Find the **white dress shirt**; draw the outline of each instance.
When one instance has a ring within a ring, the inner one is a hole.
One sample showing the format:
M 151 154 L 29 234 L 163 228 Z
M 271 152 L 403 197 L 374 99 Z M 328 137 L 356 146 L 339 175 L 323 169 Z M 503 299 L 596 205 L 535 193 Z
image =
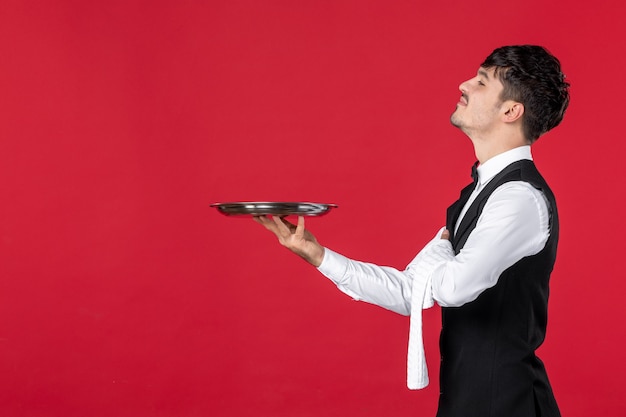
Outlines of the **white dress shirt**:
M 352 260 L 327 248 L 319 271 L 335 283 L 340 290 L 355 299 L 375 304 L 403 315 L 412 315 L 412 291 L 416 282 L 421 295 L 417 296 L 419 306 L 413 306 L 413 313 L 433 305 L 433 300 L 443 307 L 457 307 L 474 300 L 485 290 L 495 285 L 501 273 L 524 257 L 536 254 L 542 250 L 549 238 L 549 214 L 547 202 L 542 193 L 526 182 L 512 181 L 499 186 L 489 197 L 477 222 L 460 253 L 455 256 L 450 242 L 440 238 L 443 228 L 438 231 L 435 236 L 403 270 Z M 470 199 L 461 212 L 456 227 L 471 204 L 489 181 L 511 163 L 524 159 L 532 160 L 530 146 L 523 146 L 497 155 L 478 167 L 478 184 Z M 419 323 L 419 338 L 421 341 L 421 312 Z
M 481 292 L 495 285 L 501 273 L 524 257 L 536 254 L 543 249 L 549 235 L 549 215 L 547 203 L 542 193 L 531 185 L 520 181 L 513 181 L 502 185 L 493 192 L 486 203 L 476 225 L 459 254 L 455 256 L 449 241 L 440 239 L 442 227 L 424 250 L 436 246 L 449 247 L 450 259 L 433 266 L 431 271 L 432 295 L 439 305 L 447 307 L 460 306 L 477 298 Z M 411 285 L 411 269 L 415 268 L 418 257 L 411 261 L 404 271 L 349 259 L 325 247 L 324 259 L 318 269 L 344 292 L 357 300 L 367 301 L 404 315 L 410 315 Z M 479 180 L 476 189 L 461 213 L 459 222 L 477 195 L 494 176 L 511 163 L 525 159 L 532 160 L 530 146 L 522 146 L 496 156 L 478 167 Z

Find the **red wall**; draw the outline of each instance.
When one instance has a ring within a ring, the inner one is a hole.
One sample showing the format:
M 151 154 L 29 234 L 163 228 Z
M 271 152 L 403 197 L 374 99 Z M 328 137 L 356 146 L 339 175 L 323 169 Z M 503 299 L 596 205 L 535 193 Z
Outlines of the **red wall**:
M 445 210 L 466 182 L 474 158 L 470 142 L 447 121 L 459 97 L 458 84 L 473 75 L 482 59 L 498 45 L 517 43 L 543 43 L 559 57 L 572 84 L 572 102 L 564 123 L 533 147 L 536 161 L 558 196 L 562 226 L 560 253 L 553 278 L 548 338 L 541 350 L 564 416 L 624 416 L 621 386 L 624 373 L 624 274 L 618 271 L 623 233 L 623 134 L 624 2 L 598 0 L 587 5 L 531 0 L 522 3 L 447 1 L 322 0 L 318 1 L 5 1 L 0 9 L 0 416 L 429 416 L 436 410 L 439 309 L 426 311 L 425 335 L 432 385 L 424 391 L 410 393 L 404 385 L 408 319 L 346 297 L 313 269 L 278 245 L 272 236 L 249 219 L 226 218 L 208 207 L 211 202 L 235 200 L 302 200 L 338 203 L 339 209 L 307 223 L 322 243 L 348 256 L 402 268 L 443 223 Z

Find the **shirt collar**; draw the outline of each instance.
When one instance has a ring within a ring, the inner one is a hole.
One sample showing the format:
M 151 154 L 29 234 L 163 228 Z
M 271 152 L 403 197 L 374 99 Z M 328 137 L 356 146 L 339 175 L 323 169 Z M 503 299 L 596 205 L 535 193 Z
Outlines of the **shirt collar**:
M 506 167 L 512 163 L 521 160 L 533 160 L 530 145 L 526 145 L 512 149 L 497 155 L 491 158 L 483 164 L 481 164 L 477 167 L 478 177 L 478 187 L 481 187 L 487 183 L 501 171 Z

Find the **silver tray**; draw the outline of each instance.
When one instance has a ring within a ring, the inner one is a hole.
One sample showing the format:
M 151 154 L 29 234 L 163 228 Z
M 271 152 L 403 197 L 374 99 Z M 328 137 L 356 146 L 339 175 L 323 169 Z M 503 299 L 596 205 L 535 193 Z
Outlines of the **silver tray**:
M 209 206 L 216 208 L 221 213 L 228 216 L 250 216 L 271 215 L 286 216 L 290 215 L 307 216 L 320 216 L 326 214 L 333 208 L 337 208 L 337 204 L 329 204 L 305 202 L 229 202 L 225 203 L 214 203 Z

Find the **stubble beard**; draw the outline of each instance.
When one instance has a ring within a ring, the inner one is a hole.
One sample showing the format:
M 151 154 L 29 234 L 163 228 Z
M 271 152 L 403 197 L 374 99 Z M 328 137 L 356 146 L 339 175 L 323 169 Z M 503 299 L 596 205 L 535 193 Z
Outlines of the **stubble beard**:
M 463 127 L 462 126 L 462 122 L 460 116 L 457 115 L 458 109 L 458 105 L 457 107 L 450 117 L 450 121 L 453 126 L 459 128 Z

